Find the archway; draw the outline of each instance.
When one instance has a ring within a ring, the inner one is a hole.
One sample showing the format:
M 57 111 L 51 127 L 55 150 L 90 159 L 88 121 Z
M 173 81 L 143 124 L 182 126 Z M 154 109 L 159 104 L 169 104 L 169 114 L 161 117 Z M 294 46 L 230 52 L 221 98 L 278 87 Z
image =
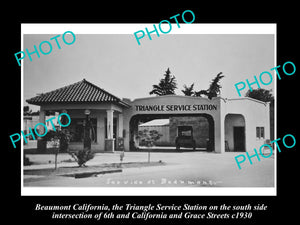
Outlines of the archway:
M 245 152 L 246 150 L 246 146 L 245 123 L 245 119 L 243 115 L 241 114 L 227 114 L 224 121 L 225 127 L 225 152 Z
M 178 133 L 185 127 L 190 127 L 192 131 L 192 135 L 195 142 L 195 146 L 194 150 L 214 151 L 215 147 L 215 142 L 214 121 L 212 116 L 208 114 L 138 114 L 131 117 L 129 124 L 129 141 L 130 151 L 138 151 L 146 148 L 139 140 L 139 131 L 147 129 L 151 130 L 157 130 L 162 136 L 161 140 L 157 141 L 160 145 L 156 147 L 162 146 L 163 149 L 176 150 L 176 139 L 179 134 Z M 186 148 L 191 150 L 192 148 Z

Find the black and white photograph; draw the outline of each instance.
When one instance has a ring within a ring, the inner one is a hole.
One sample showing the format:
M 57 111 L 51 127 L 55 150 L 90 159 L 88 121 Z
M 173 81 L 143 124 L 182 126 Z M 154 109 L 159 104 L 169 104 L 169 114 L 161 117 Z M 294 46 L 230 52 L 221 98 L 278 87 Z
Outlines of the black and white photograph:
M 296 5 L 292 3 L 242 3 L 207 1 L 188 5 L 183 2 L 139 2 L 135 4 L 131 2 L 96 2 L 40 2 L 36 4 L 29 2 L 8 3 L 2 16 L 3 27 L 2 56 L 2 121 L 6 130 L 6 147 L 1 155 L 1 179 L 3 199 L 2 220 L 14 223 L 45 224 L 165 224 L 239 224 L 273 224 L 279 221 L 297 222 L 298 205 L 293 202 L 298 197 L 297 175 L 298 168 L 297 135 L 297 64 Z
M 131 24 L 113 25 L 89 24 L 83 25 L 69 24 L 56 26 L 52 24 L 22 24 L 22 51 L 18 56 L 17 63 L 22 64 L 22 137 L 12 136 L 12 143 L 21 142 L 22 149 L 21 182 L 23 195 L 44 195 L 55 194 L 70 195 L 84 195 L 86 188 L 91 188 L 88 194 L 101 195 L 115 195 L 115 191 L 111 187 L 118 188 L 118 195 L 276 195 L 276 154 L 272 140 L 276 139 L 276 109 L 276 24 L 182 24 L 179 29 L 174 23 L 170 34 L 159 33 L 159 28 L 150 33 L 144 28 L 153 29 L 153 24 Z M 133 33 L 141 29 L 146 34 L 138 42 Z M 289 73 L 293 67 L 287 64 L 286 69 Z

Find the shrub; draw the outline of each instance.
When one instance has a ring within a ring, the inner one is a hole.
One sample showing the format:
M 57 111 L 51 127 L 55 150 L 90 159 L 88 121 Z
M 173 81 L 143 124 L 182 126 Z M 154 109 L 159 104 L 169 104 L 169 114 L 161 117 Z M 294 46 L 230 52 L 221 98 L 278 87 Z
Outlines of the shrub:
M 28 157 L 24 156 L 26 155 L 24 153 L 23 160 L 23 164 L 24 166 L 31 165 L 33 164 Z
M 94 158 L 95 153 L 90 150 L 78 150 L 80 151 L 70 153 L 73 158 L 74 158 L 77 163 L 78 163 L 79 167 L 84 166 L 86 166 L 85 163 L 90 160 Z

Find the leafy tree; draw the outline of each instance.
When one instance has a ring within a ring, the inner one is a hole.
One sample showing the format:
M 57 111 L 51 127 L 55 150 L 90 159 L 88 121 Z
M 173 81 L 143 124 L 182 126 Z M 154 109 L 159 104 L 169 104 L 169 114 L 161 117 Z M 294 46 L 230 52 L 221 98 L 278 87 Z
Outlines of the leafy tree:
M 194 83 L 189 86 L 184 85 L 183 88 L 185 89 L 181 90 L 184 94 L 186 96 L 190 96 L 194 95 L 194 89 L 193 91 L 194 87 Z
M 138 133 L 138 137 L 141 143 L 144 143 L 148 148 L 148 163 L 150 163 L 150 148 L 154 146 L 156 141 L 160 139 L 161 136 L 164 136 L 161 134 L 156 130 L 151 130 L 143 129 L 145 130 L 140 130 Z
M 29 110 L 29 106 L 24 106 L 23 109 L 24 113 L 27 113 Z
M 23 109 L 23 115 L 26 116 L 27 115 L 31 115 L 32 111 L 33 110 L 30 110 L 29 106 L 24 106 Z
M 247 97 L 253 98 L 264 102 L 270 102 L 274 101 L 274 97 L 272 95 L 271 90 L 268 90 L 260 88 L 258 89 L 254 89 L 251 91 L 250 92 L 250 88 L 245 95 Z
M 52 144 L 56 150 L 54 151 L 55 157 L 55 169 L 57 169 L 57 157 L 59 153 L 60 152 L 67 149 L 68 147 L 71 136 L 70 132 L 66 129 L 61 129 L 63 130 L 59 130 L 53 131 L 55 130 L 49 130 L 46 135 L 45 134 L 44 140 L 48 142 L 52 142 Z
M 225 76 L 221 74 L 223 73 L 221 71 L 211 82 L 209 88 L 206 90 L 201 90 L 197 92 L 195 92 L 195 96 L 198 96 L 205 95 L 210 99 L 214 98 L 212 97 L 217 97 L 217 96 L 220 92 L 221 87 L 223 87 L 219 84 L 220 80 Z
M 177 84 L 175 76 L 172 76 L 170 71 L 169 69 L 169 67 L 164 75 L 164 78 L 161 79 L 158 85 L 153 85 L 153 87 L 152 91 L 149 92 L 150 95 L 155 94 L 158 96 L 167 95 L 174 95 L 175 93 L 175 89 L 177 89 Z

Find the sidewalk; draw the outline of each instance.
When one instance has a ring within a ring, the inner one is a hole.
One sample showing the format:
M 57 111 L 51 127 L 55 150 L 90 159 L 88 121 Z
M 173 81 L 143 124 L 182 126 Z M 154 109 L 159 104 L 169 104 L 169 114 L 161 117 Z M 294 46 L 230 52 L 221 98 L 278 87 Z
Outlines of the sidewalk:
M 51 154 L 26 154 L 26 158 L 27 156 L 34 165 L 23 166 L 23 170 L 45 169 L 54 168 L 55 166 L 54 161 L 55 163 L 55 155 Z M 94 166 L 104 164 L 116 163 L 120 163 L 120 156 L 121 152 L 115 152 L 113 153 L 96 153 L 94 158 L 86 163 L 87 166 Z M 148 158 L 147 153 L 143 152 L 125 152 L 125 156 L 122 163 L 131 162 L 146 162 Z M 60 153 L 57 158 L 57 167 L 74 167 L 78 166 L 77 162 L 72 158 L 72 156 L 67 153 Z M 151 153 L 152 155 L 155 153 Z
M 148 158 L 147 154 L 143 153 L 131 153 L 126 155 L 126 159 L 121 164 L 120 157 L 120 152 L 116 152 L 114 153 L 97 153 L 94 158 L 86 163 L 86 167 L 79 167 L 77 163 L 69 154 L 65 153 L 59 154 L 57 161 L 58 161 L 56 170 L 55 167 L 54 160 L 51 160 L 51 162 L 47 161 L 50 158 L 54 159 L 55 156 L 50 154 L 41 154 L 39 155 L 35 154 L 29 155 L 31 154 L 25 155 L 34 163 L 39 163 L 34 165 L 23 166 L 23 178 L 26 183 L 30 182 L 41 181 L 45 179 L 50 180 L 57 179 L 61 180 L 61 177 L 84 178 L 93 176 L 123 172 L 123 169 L 129 170 L 133 169 L 137 169 L 149 167 L 155 167 L 164 165 L 161 161 L 157 161 L 151 160 L 151 163 L 148 163 Z

